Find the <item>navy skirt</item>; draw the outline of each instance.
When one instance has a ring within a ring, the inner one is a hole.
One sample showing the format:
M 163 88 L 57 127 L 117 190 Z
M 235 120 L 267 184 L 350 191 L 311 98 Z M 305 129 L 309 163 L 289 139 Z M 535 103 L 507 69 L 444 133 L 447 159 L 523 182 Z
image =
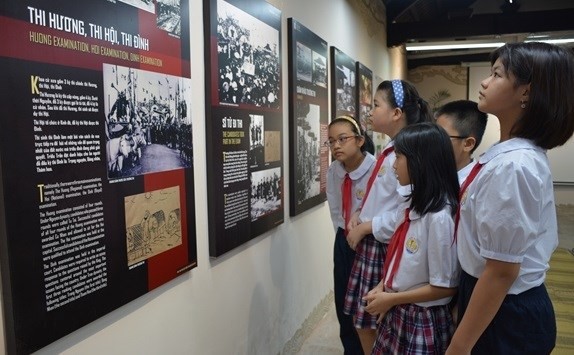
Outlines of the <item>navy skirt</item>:
M 545 286 L 543 284 L 517 295 L 507 295 L 494 318 L 481 336 L 472 350 L 472 354 L 518 354 L 522 355 L 531 354 L 550 354 L 556 343 L 556 321 L 553 307 Z M 463 317 L 473 291 L 478 279 L 462 271 L 458 294 L 458 325 Z

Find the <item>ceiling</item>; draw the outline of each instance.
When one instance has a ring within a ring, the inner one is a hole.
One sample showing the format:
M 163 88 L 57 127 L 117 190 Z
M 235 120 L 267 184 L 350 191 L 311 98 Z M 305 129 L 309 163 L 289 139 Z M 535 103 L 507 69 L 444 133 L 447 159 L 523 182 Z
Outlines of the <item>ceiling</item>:
M 463 43 L 472 41 L 521 42 L 527 39 L 543 39 L 574 38 L 574 1 L 570 0 L 381 0 L 386 7 L 387 46 L 391 47 L 404 44 L 427 42 L 450 42 Z M 457 64 L 464 62 L 488 61 L 488 55 L 494 48 L 484 49 L 465 49 L 430 51 L 407 51 L 408 68 L 412 68 L 422 65 Z M 574 42 L 567 45 L 574 48 Z

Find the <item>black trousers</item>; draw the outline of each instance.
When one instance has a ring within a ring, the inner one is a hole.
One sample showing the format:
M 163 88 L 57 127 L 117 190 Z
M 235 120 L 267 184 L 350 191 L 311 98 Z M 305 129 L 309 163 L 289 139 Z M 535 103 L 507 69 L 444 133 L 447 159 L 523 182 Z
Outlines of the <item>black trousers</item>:
M 334 246 L 334 293 L 336 312 L 340 327 L 340 331 L 339 335 L 343 346 L 345 355 L 362 355 L 363 353 L 361 344 L 355 327 L 354 326 L 352 316 L 347 315 L 343 312 L 348 281 L 355 257 L 355 251 L 350 248 L 346 240 L 343 229 L 339 228 L 336 234 Z

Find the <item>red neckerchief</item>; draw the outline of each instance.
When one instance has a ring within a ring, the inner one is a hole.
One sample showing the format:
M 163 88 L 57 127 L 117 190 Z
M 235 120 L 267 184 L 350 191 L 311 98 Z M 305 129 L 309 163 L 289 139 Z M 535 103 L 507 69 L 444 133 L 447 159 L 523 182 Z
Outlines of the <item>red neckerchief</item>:
M 462 199 L 466 190 L 471 183 L 478 174 L 481 168 L 485 165 L 477 162 L 471 171 L 461 187 L 459 193 L 459 202 L 457 210 L 455 216 L 455 229 L 454 234 L 453 245 L 457 240 L 457 236 L 458 226 L 460 218 L 460 214 Z
M 342 208 L 343 216 L 345 223 L 344 229 L 345 233 L 345 237 L 347 234 L 347 228 L 351 214 L 352 202 L 352 181 L 348 173 L 346 173 L 342 187 Z
M 383 280 L 385 284 L 385 288 L 390 289 L 392 288 L 392 282 L 400 263 L 403 253 L 406 235 L 410 225 L 410 221 L 409 214 L 410 210 L 408 207 L 405 211 L 405 216 L 403 221 L 394 233 L 391 239 L 388 247 L 387 254 L 385 259 L 384 266 Z M 392 259 L 396 259 L 392 265 L 392 269 L 389 273 L 389 268 L 391 263 Z M 387 281 L 385 281 L 386 277 L 388 273 L 389 277 Z
M 374 169 L 368 181 L 367 188 L 366 186 L 366 191 L 361 207 L 361 209 L 367 199 L 368 196 L 371 189 L 372 185 L 378 174 L 378 172 L 383 163 L 385 159 L 390 153 L 390 152 L 394 151 L 394 146 L 393 146 L 386 148 L 378 158 Z

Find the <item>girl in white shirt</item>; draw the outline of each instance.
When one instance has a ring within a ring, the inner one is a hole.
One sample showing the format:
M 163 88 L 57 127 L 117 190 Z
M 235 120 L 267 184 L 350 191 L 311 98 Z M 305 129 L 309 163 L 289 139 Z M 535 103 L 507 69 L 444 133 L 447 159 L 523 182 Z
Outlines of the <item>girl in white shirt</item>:
M 452 144 L 446 131 L 438 125 L 430 123 L 420 123 L 403 128 L 395 138 L 396 159 L 393 168 L 401 186 L 411 186 L 408 196 L 408 208 L 398 211 L 401 216 L 396 231 L 391 237 L 385 262 L 383 278 L 377 287 L 364 297 L 367 303 L 366 310 L 370 313 L 378 316 L 377 338 L 371 354 L 441 354 L 445 352 L 454 331 L 454 326 L 449 305 L 452 297 L 455 293 L 459 278 L 459 269 L 454 241 L 454 215 L 457 209 L 459 186 Z
M 328 140 L 325 145 L 329 147 L 334 160 L 329 167 L 327 174 L 327 197 L 332 221 L 336 233 L 334 247 L 334 291 L 336 312 L 340 327 L 339 335 L 346 354 L 361 354 L 362 350 L 361 344 L 354 326 L 352 317 L 343 313 L 345 297 L 349 277 L 355 256 L 355 251 L 350 248 L 346 240 L 346 222 L 352 212 L 359 208 L 365 194 L 367 182 L 375 164 L 372 141 L 363 131 L 354 118 L 347 116 L 340 116 L 329 123 Z M 344 190 L 348 183 L 348 197 L 345 202 Z
M 345 314 L 352 315 L 365 353 L 369 353 L 376 338 L 376 318 L 365 311 L 363 298 L 380 280 L 387 246 L 379 239 L 384 233 L 392 234 L 395 226 L 394 213 L 390 214 L 392 218 L 385 217 L 390 211 L 394 212 L 403 200 L 397 191 L 398 183 L 391 169 L 395 158 L 392 140 L 378 157 L 373 173 L 370 178 L 364 202 L 359 210 L 351 218 L 347 240 L 351 248 L 357 250 L 345 299 Z M 379 84 L 374 96 L 374 104 L 369 117 L 374 131 L 383 133 L 393 139 L 402 128 L 411 124 L 422 122 L 430 122 L 432 118 L 428 104 L 422 99 L 414 86 L 404 80 L 385 80 Z
M 458 300 L 459 325 L 446 354 L 548 354 L 554 349 L 556 338 L 556 323 L 553 308 L 544 284 L 549 260 L 558 243 L 557 225 L 552 178 L 545 150 L 564 144 L 574 133 L 574 59 L 571 50 L 544 43 L 511 43 L 499 48 L 491 54 L 491 75 L 481 82 L 478 108 L 497 117 L 500 123 L 500 141 L 484 153 L 478 160 L 480 170 L 461 198 L 460 219 L 458 230 L 458 254 L 462 269 Z

